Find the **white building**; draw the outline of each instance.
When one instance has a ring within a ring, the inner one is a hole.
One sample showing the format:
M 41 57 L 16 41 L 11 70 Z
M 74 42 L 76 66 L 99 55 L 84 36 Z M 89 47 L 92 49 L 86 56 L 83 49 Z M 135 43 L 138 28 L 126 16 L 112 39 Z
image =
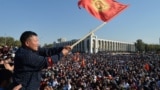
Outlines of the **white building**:
M 66 42 L 66 38 L 59 38 L 57 41 L 60 43 L 65 42 Z
M 135 52 L 135 47 L 134 43 L 130 43 L 118 41 L 114 41 L 110 40 L 102 39 L 97 38 L 97 36 L 93 34 L 91 35 L 81 42 L 74 47 L 72 51 L 75 52 L 79 52 L 92 53 L 96 53 L 100 51 L 110 51 L 117 52 L 115 51 L 122 52 Z M 79 40 L 76 39 L 74 40 L 62 42 L 60 43 L 59 41 L 58 43 L 54 42 L 53 45 L 55 47 L 59 47 L 67 45 L 71 45 L 73 44 L 77 41 Z

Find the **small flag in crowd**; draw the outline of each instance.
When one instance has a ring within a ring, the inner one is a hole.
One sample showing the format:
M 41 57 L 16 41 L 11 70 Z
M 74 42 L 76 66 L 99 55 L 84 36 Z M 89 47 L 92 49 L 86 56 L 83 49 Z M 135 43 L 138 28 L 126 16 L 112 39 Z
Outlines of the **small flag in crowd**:
M 109 21 L 111 19 L 118 14 L 123 10 L 128 7 L 126 6 L 128 5 L 125 5 L 115 1 L 116 0 L 79 0 L 78 4 L 79 8 L 82 7 L 86 9 L 90 14 L 99 19 L 105 22 Z
M 84 67 L 85 67 L 86 64 L 83 56 L 81 63 L 81 66 Z
M 147 62 L 144 66 L 145 70 L 149 71 L 150 69 L 150 67 L 148 63 Z
M 79 56 L 80 58 L 79 53 L 80 52 L 78 52 L 74 54 L 72 58 L 73 58 L 73 61 L 79 61 L 80 60 Z

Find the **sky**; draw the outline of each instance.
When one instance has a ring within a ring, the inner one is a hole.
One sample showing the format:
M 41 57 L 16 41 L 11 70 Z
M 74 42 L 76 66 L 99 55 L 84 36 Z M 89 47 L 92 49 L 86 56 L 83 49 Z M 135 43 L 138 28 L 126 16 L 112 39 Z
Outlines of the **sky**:
M 83 8 L 79 9 L 77 5 L 78 0 L 0 0 L 0 36 L 10 36 L 16 39 L 17 40 L 19 40 L 20 35 L 25 31 L 33 31 L 37 33 L 41 44 L 42 45 L 46 43 L 48 44 L 58 40 L 58 38 L 66 38 L 67 40 L 78 39 L 82 37 L 92 30 L 96 28 L 98 26 L 103 23 L 103 22 L 92 16 Z M 136 42 L 137 39 L 142 39 L 144 43 L 153 44 L 159 44 L 160 32 L 160 9 L 159 11 L 160 5 L 159 6 L 160 0 L 116 0 L 119 2 L 129 5 L 129 7 L 115 17 L 107 23 L 107 24 L 97 31 L 95 33 L 98 37 L 98 38 L 111 40 L 115 41 L 119 41 L 132 43 Z

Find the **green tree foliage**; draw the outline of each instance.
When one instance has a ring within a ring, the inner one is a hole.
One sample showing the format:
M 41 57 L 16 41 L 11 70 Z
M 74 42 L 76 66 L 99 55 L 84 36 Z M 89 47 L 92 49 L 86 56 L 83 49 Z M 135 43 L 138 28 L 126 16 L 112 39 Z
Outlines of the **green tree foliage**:
M 0 46 L 6 45 L 5 44 L 5 38 L 4 37 L 0 37 Z
M 5 42 L 7 42 L 5 44 L 9 46 L 13 46 L 14 42 L 14 38 L 12 37 L 6 37 L 5 40 L 6 38 Z
M 19 46 L 17 47 L 21 46 L 21 42 L 19 40 L 15 40 L 13 46 Z
M 145 43 L 140 39 L 138 39 L 135 44 L 135 46 L 137 50 L 137 51 L 141 52 L 145 51 Z
M 12 37 L 0 37 L 0 46 L 5 46 L 3 45 L 12 46 L 20 46 L 21 44 L 19 40 L 16 40 Z
M 141 39 L 138 39 L 135 44 L 135 46 L 137 50 L 137 51 L 141 52 L 145 51 L 146 52 L 160 52 L 160 45 L 156 44 L 148 44 L 144 43 Z

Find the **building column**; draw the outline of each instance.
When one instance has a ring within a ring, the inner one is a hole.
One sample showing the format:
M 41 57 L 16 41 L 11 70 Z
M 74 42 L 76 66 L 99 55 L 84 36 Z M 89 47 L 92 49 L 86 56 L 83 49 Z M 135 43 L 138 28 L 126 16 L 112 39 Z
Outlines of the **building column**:
M 93 53 L 93 41 L 92 34 L 89 39 L 90 45 L 89 49 L 89 53 Z
M 96 37 L 95 42 L 95 53 L 99 52 L 98 51 L 98 41 Z
M 84 49 L 85 53 L 88 53 L 87 44 L 87 39 L 85 39 L 84 42 Z

